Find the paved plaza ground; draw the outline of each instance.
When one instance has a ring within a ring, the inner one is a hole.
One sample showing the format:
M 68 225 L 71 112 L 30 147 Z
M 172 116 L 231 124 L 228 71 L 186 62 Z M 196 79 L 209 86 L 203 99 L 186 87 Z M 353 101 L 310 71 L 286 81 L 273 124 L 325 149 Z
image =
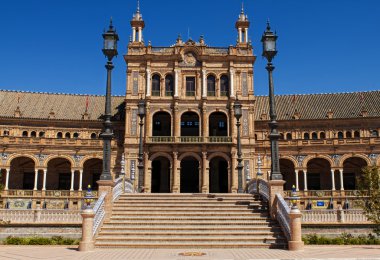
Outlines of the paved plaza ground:
M 78 252 L 76 248 L 61 247 L 57 246 L 0 246 L 0 259 L 56 259 L 61 260 L 66 259 L 75 260 L 73 259 L 92 260 L 96 259 L 107 260 L 119 259 L 128 260 L 169 260 L 173 259 L 178 260 L 229 260 L 268 259 L 279 259 L 283 260 L 290 259 L 346 259 L 380 259 L 380 246 L 306 246 L 304 251 L 296 252 L 292 252 L 284 250 L 270 249 L 250 249 L 246 248 L 238 249 L 97 249 L 91 252 Z

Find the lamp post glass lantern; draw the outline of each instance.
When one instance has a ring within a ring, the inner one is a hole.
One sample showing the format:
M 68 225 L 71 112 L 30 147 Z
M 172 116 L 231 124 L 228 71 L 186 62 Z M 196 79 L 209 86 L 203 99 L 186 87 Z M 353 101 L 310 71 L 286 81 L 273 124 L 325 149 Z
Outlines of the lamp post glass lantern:
M 141 192 L 145 191 L 144 190 L 143 185 L 144 172 L 143 157 L 143 127 L 144 123 L 143 121 L 146 114 L 146 105 L 144 100 L 142 99 L 141 98 L 138 104 L 138 109 L 137 113 L 140 118 L 140 124 L 139 122 L 140 128 L 139 147 L 138 166 L 139 171 L 138 182 L 138 187 Z
M 276 107 L 274 93 L 274 87 L 272 73 L 275 67 L 273 66 L 272 61 L 277 54 L 276 41 L 278 37 L 276 34 L 271 31 L 270 25 L 268 20 L 266 30 L 262 36 L 261 40 L 263 44 L 263 52 L 262 56 L 266 58 L 268 62 L 266 68 L 268 72 L 269 84 L 269 94 L 270 116 L 270 120 L 269 124 L 271 131 L 269 136 L 270 140 L 271 148 L 271 180 L 281 180 L 283 179 L 282 175 L 280 171 L 279 158 L 279 151 L 278 142 L 280 135 L 277 130 L 278 124 L 277 120 Z
M 103 34 L 103 46 L 102 53 L 106 56 L 108 60 L 105 66 L 107 70 L 106 98 L 105 103 L 105 110 L 103 126 L 104 126 L 103 130 L 100 136 L 103 140 L 103 166 L 102 173 L 99 180 L 112 180 L 111 171 L 111 141 L 113 137 L 113 132 L 111 120 L 112 115 L 111 110 L 111 73 L 114 66 L 112 62 L 113 57 L 114 57 L 118 54 L 117 49 L 117 42 L 119 38 L 112 24 L 112 19 L 111 19 L 108 31 Z
M 235 117 L 237 121 L 236 123 L 237 129 L 237 154 L 238 158 L 237 159 L 238 163 L 237 167 L 238 173 L 238 193 L 243 193 L 242 176 L 242 171 L 243 167 L 242 160 L 241 141 L 240 132 L 240 128 L 241 124 L 240 119 L 242 116 L 242 105 L 239 100 L 236 100 L 233 106 Z

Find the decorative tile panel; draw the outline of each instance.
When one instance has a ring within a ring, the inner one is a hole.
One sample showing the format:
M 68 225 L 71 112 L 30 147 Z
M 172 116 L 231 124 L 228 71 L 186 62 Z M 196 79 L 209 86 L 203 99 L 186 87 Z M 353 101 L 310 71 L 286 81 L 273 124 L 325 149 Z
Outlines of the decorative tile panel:
M 132 136 L 136 136 L 137 134 L 137 109 L 132 109 L 131 125 L 131 134 Z
M 135 180 L 136 166 L 136 160 L 131 160 L 130 163 L 130 178 L 131 180 Z
M 247 72 L 243 72 L 242 74 L 242 78 L 241 81 L 242 79 L 241 85 L 242 83 L 242 95 L 243 97 L 247 97 L 248 95 L 248 87 Z
M 139 72 L 138 71 L 134 71 L 132 72 L 133 84 L 132 95 L 138 95 L 139 83 L 138 85 L 139 79 L 138 81 L 139 76 Z
M 248 114 L 248 110 L 243 110 L 242 113 L 242 136 L 245 137 L 249 135 L 249 127 Z

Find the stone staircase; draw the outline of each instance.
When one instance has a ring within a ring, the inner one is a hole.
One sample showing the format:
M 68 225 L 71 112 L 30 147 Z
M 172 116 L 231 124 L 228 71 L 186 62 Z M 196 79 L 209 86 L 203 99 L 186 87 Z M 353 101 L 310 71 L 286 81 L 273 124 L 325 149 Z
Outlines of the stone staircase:
M 97 248 L 127 248 L 131 247 L 136 248 L 221 248 L 244 247 L 271 248 L 287 248 L 287 242 L 277 222 L 271 220 L 268 215 L 267 204 L 258 197 L 248 194 L 122 194 L 114 204 L 112 214 L 109 220 L 104 222 L 95 242 Z

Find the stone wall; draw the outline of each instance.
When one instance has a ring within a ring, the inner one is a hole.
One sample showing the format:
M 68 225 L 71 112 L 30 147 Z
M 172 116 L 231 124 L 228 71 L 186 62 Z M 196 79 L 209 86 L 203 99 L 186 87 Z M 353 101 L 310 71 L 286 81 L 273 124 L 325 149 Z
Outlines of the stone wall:
M 61 236 L 65 238 L 70 238 L 77 239 L 81 238 L 81 225 L 33 225 L 27 224 L 29 225 L 17 224 L 9 224 L 7 225 L 0 225 L 0 239 L 4 239 L 9 236 L 24 237 L 29 237 L 33 236 L 44 237 Z

